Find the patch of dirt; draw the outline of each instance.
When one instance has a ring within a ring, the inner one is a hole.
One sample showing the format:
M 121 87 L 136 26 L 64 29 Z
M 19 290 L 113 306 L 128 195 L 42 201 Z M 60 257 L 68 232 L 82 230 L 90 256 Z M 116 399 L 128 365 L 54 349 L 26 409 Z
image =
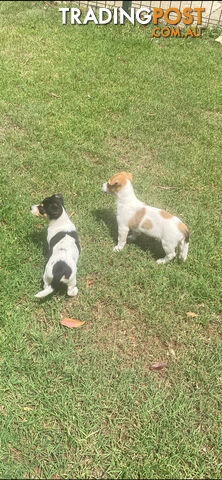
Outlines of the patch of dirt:
M 98 155 L 91 153 L 93 152 L 85 152 L 86 154 L 86 156 L 88 160 L 91 164 L 99 166 L 103 166 L 104 161 L 103 163 L 102 157 L 101 159 Z
M 203 117 L 215 120 L 221 121 L 222 117 L 222 113 L 221 112 L 211 111 L 206 110 L 208 111 L 203 111 L 202 114 Z
M 87 276 L 85 281 L 85 285 L 87 289 L 90 289 L 94 284 L 97 280 L 97 275 L 95 274 L 91 274 Z
M 19 452 L 19 450 L 15 448 L 10 445 L 9 444 L 9 448 L 12 456 L 15 460 L 20 462 L 21 464 L 24 460 L 23 456 L 22 454 L 20 450 Z
M 0 128 L 0 139 L 3 139 L 7 136 L 15 133 L 23 136 L 26 134 L 26 130 L 15 122 L 12 117 L 8 116 L 4 116 L 2 119 L 2 122 Z
M 7 228 L 8 227 L 8 223 L 4 220 L 1 220 L 0 223 L 3 228 Z
M 40 324 L 43 328 L 44 334 L 47 334 L 52 332 L 54 328 L 54 327 L 51 321 L 51 318 L 47 318 L 46 314 L 43 308 L 41 307 L 39 307 L 37 311 L 35 316 L 36 318 L 36 322 Z
M 146 327 L 146 319 L 138 318 L 137 312 L 124 306 L 124 315 L 121 315 L 121 318 L 117 318 L 111 306 L 107 306 L 99 300 L 93 310 L 93 314 L 96 322 L 86 325 L 86 330 L 93 329 L 94 333 L 94 341 L 97 349 L 101 351 L 111 352 L 114 356 L 119 358 L 122 366 L 129 368 L 133 368 L 138 365 L 142 368 L 144 372 L 148 372 L 152 364 L 156 362 L 162 362 L 168 364 L 171 359 L 169 348 L 175 352 L 176 348 L 174 344 L 170 346 L 166 344 L 157 336 L 149 334 Z M 164 372 L 160 370 L 157 374 L 166 375 L 166 368 Z
M 75 309 L 80 306 L 80 299 L 79 294 L 73 297 L 68 297 L 67 299 L 66 306 L 62 311 L 60 314 L 60 318 L 73 318 L 73 315 L 75 319 L 76 317 L 77 316 L 73 314 L 73 309 Z

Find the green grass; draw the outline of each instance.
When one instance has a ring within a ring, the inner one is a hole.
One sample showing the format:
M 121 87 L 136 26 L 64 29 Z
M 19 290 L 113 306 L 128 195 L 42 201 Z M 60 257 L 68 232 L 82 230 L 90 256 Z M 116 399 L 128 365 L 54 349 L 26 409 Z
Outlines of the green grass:
M 1 427 L 0 478 L 221 478 L 221 315 L 221 235 L 219 194 L 221 190 L 221 122 L 222 116 L 220 91 L 222 49 L 212 35 L 205 34 L 201 39 L 163 39 L 151 41 L 149 28 L 133 27 L 62 26 L 58 6 L 40 2 L 4 2 L 0 4 L 1 45 L 0 52 L 0 80 L 1 236 L 1 354 L 0 413 Z M 115 198 L 102 194 L 101 184 L 113 174 L 124 169 L 132 172 L 136 194 L 146 202 L 178 214 L 191 230 L 190 252 L 186 264 L 173 263 L 160 267 L 155 264 L 156 251 L 145 238 L 128 246 L 118 254 L 111 252 L 116 241 Z M 71 300 L 63 293 L 58 293 L 42 302 L 37 302 L 33 295 L 40 290 L 45 261 L 47 224 L 29 214 L 29 206 L 42 200 L 46 195 L 63 192 L 67 210 L 76 224 L 82 248 L 78 271 L 79 296 Z M 87 321 L 81 329 L 69 330 L 59 325 L 63 315 Z M 151 371 L 149 366 L 158 361 L 166 362 L 168 367 L 158 372 Z M 185 314 L 190 310 L 198 315 L 192 319 Z M 52 91 L 60 98 L 49 96 Z

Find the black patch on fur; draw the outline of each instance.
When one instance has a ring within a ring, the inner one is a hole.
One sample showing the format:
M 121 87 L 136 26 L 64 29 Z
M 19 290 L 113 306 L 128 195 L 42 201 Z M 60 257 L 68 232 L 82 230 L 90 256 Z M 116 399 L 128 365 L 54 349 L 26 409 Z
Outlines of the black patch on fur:
M 42 215 L 46 213 L 46 211 L 44 207 L 40 205 L 39 204 L 38 209 L 40 214 Z
M 53 267 L 52 271 L 53 275 L 53 279 L 51 283 L 51 287 L 55 290 L 59 287 L 61 279 L 64 275 L 67 280 L 69 278 L 72 272 L 71 268 L 66 263 L 62 261 L 58 261 Z
M 81 251 L 77 233 L 74 229 L 73 231 L 63 231 L 59 232 L 54 236 L 51 239 L 49 243 L 49 256 L 51 256 L 52 255 L 54 246 L 59 242 L 67 235 L 71 236 L 75 241 L 75 242 L 80 254 L 80 250 Z
M 59 218 L 63 212 L 64 203 L 63 198 L 61 194 L 55 194 L 50 197 L 46 197 L 41 203 L 42 204 L 38 205 L 39 211 L 42 214 L 47 213 L 48 217 L 50 220 Z

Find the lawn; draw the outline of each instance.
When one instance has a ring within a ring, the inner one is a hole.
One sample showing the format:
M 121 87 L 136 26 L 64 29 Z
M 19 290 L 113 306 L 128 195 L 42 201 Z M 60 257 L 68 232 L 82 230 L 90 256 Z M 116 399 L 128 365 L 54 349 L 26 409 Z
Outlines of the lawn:
M 0 2 L 1 47 L 0 55 L 1 257 L 1 350 L 0 415 L 1 427 L 0 478 L 156 478 L 221 478 L 221 334 L 221 225 L 220 220 L 222 104 L 221 100 L 222 48 L 208 31 L 199 39 L 150 39 L 150 27 L 116 26 L 62 26 L 58 5 L 40 2 Z M 191 233 L 190 249 L 187 262 L 181 264 L 176 261 L 164 266 L 156 266 L 156 246 L 143 238 L 126 246 L 121 253 L 112 252 L 117 238 L 115 197 L 103 194 L 100 186 L 112 175 L 121 170 L 131 171 L 137 196 L 148 203 L 176 214 L 188 225 Z M 40 302 L 33 297 L 40 289 L 47 252 L 46 239 L 47 223 L 30 215 L 30 207 L 52 193 L 63 193 L 66 207 L 78 230 L 82 251 L 78 267 L 77 283 L 80 295 L 70 299 L 62 290 Z M 59 324 L 63 316 L 86 321 L 80 329 L 67 329 Z M 168 365 L 159 371 L 149 369 L 157 361 Z M 186 316 L 191 311 L 197 316 Z

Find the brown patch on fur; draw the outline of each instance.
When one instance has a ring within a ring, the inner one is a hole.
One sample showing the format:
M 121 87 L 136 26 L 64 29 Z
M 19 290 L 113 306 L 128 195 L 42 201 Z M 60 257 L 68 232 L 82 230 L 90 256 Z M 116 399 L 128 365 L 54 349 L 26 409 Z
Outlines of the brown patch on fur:
M 151 220 L 147 218 L 148 219 L 145 219 L 141 226 L 143 228 L 147 230 L 151 229 L 153 226 L 152 222 Z
M 42 214 L 40 213 L 38 207 L 36 211 L 34 214 L 34 216 L 38 216 L 42 218 L 48 219 L 48 215 L 46 213 Z M 40 206 L 42 206 L 41 204 Z
M 41 216 L 41 215 L 38 208 L 37 208 L 36 212 L 35 210 L 34 216 Z
M 179 231 L 183 234 L 185 238 L 185 242 L 188 243 L 189 241 L 189 231 L 186 225 L 182 222 L 178 223 L 177 227 Z
M 136 229 L 140 223 L 145 214 L 146 210 L 146 208 L 144 207 L 140 209 L 136 211 L 136 212 L 133 216 L 128 222 L 128 227 L 131 229 Z
M 164 219 L 169 219 L 173 217 L 173 215 L 163 210 L 162 211 L 161 209 L 160 214 Z
M 108 180 L 107 184 L 107 188 L 110 193 L 117 193 L 122 188 L 126 185 L 127 179 L 131 182 L 132 182 L 132 177 L 131 173 L 125 172 L 121 172 L 113 176 Z

